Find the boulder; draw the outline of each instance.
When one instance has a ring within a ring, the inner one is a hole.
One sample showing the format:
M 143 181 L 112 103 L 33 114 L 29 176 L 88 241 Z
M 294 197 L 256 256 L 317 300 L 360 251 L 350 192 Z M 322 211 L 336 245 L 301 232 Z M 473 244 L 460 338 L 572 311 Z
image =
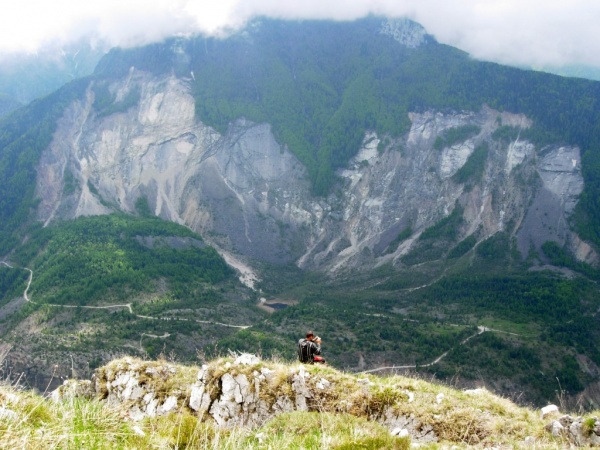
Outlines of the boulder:
M 541 418 L 543 419 L 551 415 L 556 413 L 557 414 L 559 413 L 559 409 L 556 405 L 552 404 L 546 406 L 541 409 Z

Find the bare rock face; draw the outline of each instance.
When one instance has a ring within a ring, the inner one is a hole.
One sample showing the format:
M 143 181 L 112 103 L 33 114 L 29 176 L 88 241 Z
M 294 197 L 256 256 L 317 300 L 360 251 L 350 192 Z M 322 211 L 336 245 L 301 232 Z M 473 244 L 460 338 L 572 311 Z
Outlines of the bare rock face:
M 420 25 L 406 18 L 402 18 L 398 19 L 389 19 L 382 24 L 381 30 L 381 34 L 388 35 L 401 44 L 409 48 L 416 48 L 425 43 L 427 38 L 426 30 Z
M 117 210 L 134 212 L 137 199 L 145 196 L 155 215 L 186 225 L 201 234 L 212 244 L 227 252 L 273 263 L 294 263 L 300 267 L 335 273 L 352 268 L 374 267 L 389 262 L 398 265 L 422 231 L 449 215 L 460 203 L 466 224 L 460 231 L 461 239 L 477 231 L 480 240 L 503 230 L 516 236 L 523 254 L 549 240 L 568 244 L 579 258 L 593 263 L 598 256 L 569 230 L 567 220 L 583 187 L 579 148 L 553 145 L 539 150 L 531 143 L 518 139 L 507 144 L 492 137 L 499 124 L 527 128 L 532 123 L 524 116 L 483 108 L 478 112 L 441 113 L 434 111 L 409 114 L 413 125 L 407 135 L 397 139 L 368 132 L 355 157 L 339 172 L 340 184 L 327 198 L 312 197 L 306 169 L 283 143 L 277 142 L 268 124 L 255 124 L 240 118 L 222 135 L 198 121 L 188 81 L 171 76 L 159 78 L 132 69 L 127 77 L 108 86 L 117 101 L 133 90 L 141 92 L 138 104 L 106 116 L 95 110 L 93 83 L 85 96 L 67 108 L 51 143 L 38 166 L 37 193 L 41 200 L 37 217 L 46 223 L 56 219 L 107 213 Z M 457 181 L 456 175 L 465 167 L 477 146 L 485 143 L 489 148 L 481 178 Z M 447 130 L 465 125 L 478 126 L 478 134 L 439 150 L 434 148 L 435 139 Z M 410 227 L 413 235 L 398 246 L 390 246 L 399 233 Z

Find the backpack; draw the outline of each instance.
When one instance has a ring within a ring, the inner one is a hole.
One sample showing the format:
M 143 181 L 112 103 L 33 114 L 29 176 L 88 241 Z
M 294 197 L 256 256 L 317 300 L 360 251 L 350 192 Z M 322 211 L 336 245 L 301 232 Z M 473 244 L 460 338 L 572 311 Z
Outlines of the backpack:
M 311 350 L 312 342 L 306 339 L 301 339 L 298 343 L 298 357 L 300 362 L 305 363 L 312 363 L 312 357 Z

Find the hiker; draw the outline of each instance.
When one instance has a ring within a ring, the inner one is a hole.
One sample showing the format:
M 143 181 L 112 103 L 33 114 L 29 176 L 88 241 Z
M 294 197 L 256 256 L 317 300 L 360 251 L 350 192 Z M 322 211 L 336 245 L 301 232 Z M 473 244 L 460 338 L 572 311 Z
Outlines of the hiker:
M 299 340 L 298 345 L 298 353 L 299 361 L 305 363 L 312 364 L 316 362 L 319 363 L 325 363 L 325 359 L 320 356 L 321 352 L 321 338 L 314 335 L 313 331 L 308 331 L 305 338 Z

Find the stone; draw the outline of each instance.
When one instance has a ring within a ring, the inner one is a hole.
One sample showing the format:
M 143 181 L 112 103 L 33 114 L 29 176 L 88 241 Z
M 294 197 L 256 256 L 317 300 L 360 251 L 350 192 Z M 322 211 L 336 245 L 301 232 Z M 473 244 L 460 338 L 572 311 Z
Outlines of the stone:
M 2 407 L 0 407 L 0 421 L 9 421 L 16 420 L 18 416 L 17 413 L 9 409 Z
M 243 400 L 244 394 L 249 384 L 244 375 L 238 375 L 235 379 L 230 373 L 224 373 L 221 378 L 221 395 L 212 403 L 209 412 L 219 426 L 225 426 L 232 418 L 237 419 L 240 414 L 241 410 L 240 404 Z M 240 376 L 246 380 L 245 385 Z
M 60 386 L 52 392 L 50 396 L 52 400 L 56 402 L 64 400 L 69 400 L 77 397 L 90 398 L 94 397 L 95 394 L 94 387 L 91 381 L 87 380 L 65 380 L 62 386 Z
M 157 414 L 162 415 L 172 411 L 173 410 L 177 407 L 177 397 L 173 396 L 168 396 L 165 400 L 163 404 L 158 408 L 157 413 Z
M 408 430 L 404 428 L 396 428 L 390 433 L 394 436 L 400 437 L 401 438 L 410 436 L 410 434 Z
M 140 407 L 136 405 L 130 409 L 128 413 L 130 419 L 135 422 L 139 422 L 145 419 L 148 416 L 139 408 Z
M 261 376 L 262 375 L 267 379 L 269 379 L 272 375 L 273 371 L 265 367 L 264 367 L 260 369 Z
M 559 409 L 556 405 L 552 404 L 551 404 L 541 408 L 541 418 L 543 419 L 552 414 L 559 413 Z
M 135 400 L 132 398 L 135 387 L 138 387 L 139 381 L 132 375 L 131 374 L 125 384 L 123 391 L 121 393 L 121 397 L 125 400 Z M 140 393 L 136 391 L 137 399 L 141 395 Z
M 249 388 L 250 384 L 246 376 L 242 374 L 238 374 L 234 379 L 235 383 L 236 383 L 234 391 L 234 398 L 237 403 L 241 404 L 246 400 L 251 400 L 248 399 L 249 393 Z
M 442 393 L 440 393 L 436 395 L 436 402 L 439 404 L 441 404 L 444 398 L 444 394 Z
M 197 378 L 197 380 L 202 382 L 206 381 L 206 379 L 208 375 L 208 367 L 207 365 L 203 365 L 199 371 Z
M 190 396 L 189 404 L 190 408 L 198 412 L 201 408 L 202 402 L 202 398 L 204 394 L 205 390 L 205 385 L 193 385 L 191 389 Z
M 20 402 L 20 398 L 19 396 L 9 392 L 5 392 L 4 395 L 5 400 L 9 403 L 13 404 L 17 404 Z
M 134 401 L 138 400 L 144 396 L 145 392 L 145 390 L 141 387 L 137 385 L 135 386 L 134 386 L 131 392 L 130 399 Z
M 569 415 L 562 415 L 558 420 L 558 421 L 563 427 L 567 428 L 571 426 L 575 419 Z
M 316 388 L 322 390 L 327 389 L 331 384 L 329 381 L 323 378 L 320 379 L 315 385 Z
M 141 437 L 147 436 L 146 435 L 146 433 L 138 426 L 136 425 L 132 427 L 132 431 L 137 435 Z
M 306 382 L 309 374 L 305 372 L 304 368 L 301 365 L 300 370 L 297 374 L 293 376 L 292 389 L 295 394 L 296 405 L 296 409 L 302 411 L 307 411 L 308 407 L 306 401 L 307 398 L 312 398 L 312 393 Z
M 555 437 L 560 437 L 563 433 L 565 429 L 562 424 L 558 421 L 554 421 L 551 425 L 551 434 Z
M 154 397 L 154 393 L 153 392 L 149 392 L 143 396 L 143 402 L 147 405 L 151 402 Z
M 477 389 L 469 389 L 464 391 L 465 394 L 470 395 L 480 395 L 484 393 L 485 391 L 486 390 L 479 388 L 475 388 Z
M 126 373 L 118 376 L 111 384 L 112 387 L 119 387 L 127 384 L 132 376 L 128 373 Z
M 236 365 L 255 365 L 260 363 L 261 359 L 257 356 L 252 354 L 244 353 L 237 357 L 234 363 Z
M 282 397 L 278 397 L 272 407 L 273 411 L 278 414 L 282 413 L 291 412 L 295 409 L 293 401 L 289 397 L 285 396 L 280 396 Z
M 157 409 L 159 401 L 158 399 L 154 398 L 148 403 L 148 404 L 146 408 L 146 414 L 150 417 L 155 417 L 157 413 Z

